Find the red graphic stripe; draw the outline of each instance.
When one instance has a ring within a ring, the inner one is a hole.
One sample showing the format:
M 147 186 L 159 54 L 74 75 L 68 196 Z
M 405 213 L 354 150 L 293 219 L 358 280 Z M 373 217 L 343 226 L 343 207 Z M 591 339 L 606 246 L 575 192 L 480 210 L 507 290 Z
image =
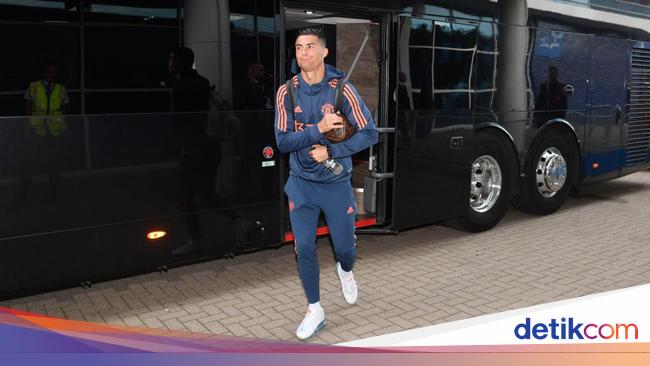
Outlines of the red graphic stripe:
M 360 127 L 361 127 L 361 123 L 359 115 L 358 106 L 352 96 L 351 97 L 347 90 L 348 89 L 344 90 L 344 94 L 347 99 L 349 103 L 356 120 L 359 126 Z
M 287 90 L 286 85 L 282 85 L 278 90 L 276 102 L 276 105 L 278 117 L 277 128 L 282 131 L 286 131 L 287 117 L 286 109 L 285 107 L 284 100 L 287 94 Z
M 362 112 L 355 94 L 346 84 L 344 90 L 344 94 L 348 100 L 351 105 L 356 119 L 360 129 L 367 125 L 367 121 Z
M 360 219 L 355 222 L 355 228 L 361 228 L 376 225 L 376 218 L 367 218 L 365 219 Z M 321 236 L 329 234 L 329 229 L 327 226 L 317 227 L 317 236 Z M 295 239 L 292 232 L 286 232 L 284 237 L 284 241 L 287 242 L 293 241 Z
M 359 126 L 359 128 L 363 128 L 367 123 L 359 105 L 359 103 L 353 91 L 346 85 L 344 89 L 344 94 L 348 100 L 351 106 L 356 119 Z

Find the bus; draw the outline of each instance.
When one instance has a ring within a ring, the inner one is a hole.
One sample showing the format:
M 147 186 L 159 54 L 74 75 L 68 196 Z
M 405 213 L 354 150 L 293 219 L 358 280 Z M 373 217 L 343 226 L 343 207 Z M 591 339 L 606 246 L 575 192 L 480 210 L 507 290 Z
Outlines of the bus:
M 540 216 L 560 209 L 571 190 L 650 167 L 650 8 L 646 1 L 601 0 L 561 1 L 539 0 L 392 0 L 368 1 L 156 0 L 152 1 L 70 0 L 24 1 L 0 0 L 0 28 L 6 36 L 0 76 L 0 294 L 0 300 L 125 277 L 280 246 L 292 240 L 284 187 L 289 161 L 276 148 L 274 134 L 275 90 L 298 71 L 292 47 L 298 28 L 319 27 L 326 34 L 329 52 L 326 62 L 347 72 L 366 34 L 370 38 L 350 79 L 370 109 L 380 132 L 380 143 L 353 156 L 352 182 L 358 204 L 357 229 L 358 234 L 392 234 L 441 221 L 468 232 L 482 232 L 496 226 L 510 206 Z M 207 111 L 183 112 L 170 110 L 170 92 L 175 81 L 168 68 L 170 52 L 177 46 L 189 47 L 195 53 L 194 68 L 211 83 Z M 43 79 L 44 72 L 53 73 L 56 83 L 66 86 L 63 115 L 41 119 L 42 134 L 37 130 L 38 118 L 29 115 L 29 84 Z M 317 234 L 327 235 L 326 221 L 321 221 Z

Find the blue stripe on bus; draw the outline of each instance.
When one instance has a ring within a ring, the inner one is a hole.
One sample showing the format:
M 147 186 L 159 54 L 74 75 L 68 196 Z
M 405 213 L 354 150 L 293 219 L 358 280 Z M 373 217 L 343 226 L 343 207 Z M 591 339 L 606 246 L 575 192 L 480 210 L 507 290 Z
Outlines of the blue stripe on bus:
M 610 172 L 619 169 L 625 165 L 626 151 L 625 149 L 619 149 L 604 153 L 595 153 L 583 155 L 582 164 L 582 169 L 583 177 L 592 176 L 596 176 Z M 596 168 L 591 167 L 594 163 L 598 163 L 600 167 Z

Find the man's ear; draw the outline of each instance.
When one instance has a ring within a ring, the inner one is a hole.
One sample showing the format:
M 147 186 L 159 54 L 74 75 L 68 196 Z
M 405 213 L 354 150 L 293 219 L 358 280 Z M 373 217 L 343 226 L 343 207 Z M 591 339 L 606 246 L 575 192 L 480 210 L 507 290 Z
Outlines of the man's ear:
M 323 57 L 323 59 L 326 58 L 329 52 L 328 48 L 323 48 L 323 53 L 322 51 Z

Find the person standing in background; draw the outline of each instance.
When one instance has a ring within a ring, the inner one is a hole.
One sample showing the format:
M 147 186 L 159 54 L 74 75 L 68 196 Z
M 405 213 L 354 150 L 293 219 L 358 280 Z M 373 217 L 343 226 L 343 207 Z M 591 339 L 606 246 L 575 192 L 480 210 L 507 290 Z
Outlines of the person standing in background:
M 24 151 L 21 167 L 21 179 L 19 201 L 26 199 L 32 185 L 32 178 L 38 168 L 43 168 L 48 173 L 51 200 L 57 199 L 65 132 L 68 128 L 63 117 L 65 105 L 69 104 L 69 99 L 65 86 L 57 82 L 57 69 L 54 64 L 48 63 L 42 69 L 42 79 L 30 83 L 24 94 L 25 106 L 25 115 L 30 116 L 29 122 L 25 127 L 25 143 L 23 147 Z
M 183 245 L 173 250 L 172 254 L 177 255 L 188 254 L 202 249 L 199 209 L 202 204 L 209 206 L 213 204 L 215 192 L 214 188 L 219 160 L 217 154 L 221 151 L 206 134 L 210 89 L 209 81 L 198 73 L 193 67 L 195 57 L 193 51 L 186 47 L 176 47 L 171 53 L 169 59 L 169 71 L 172 77 L 170 112 L 179 113 L 174 115 L 174 125 L 180 135 L 183 152 L 178 166 L 179 174 L 179 203 L 181 212 L 185 214 L 186 225 L 190 239 Z

